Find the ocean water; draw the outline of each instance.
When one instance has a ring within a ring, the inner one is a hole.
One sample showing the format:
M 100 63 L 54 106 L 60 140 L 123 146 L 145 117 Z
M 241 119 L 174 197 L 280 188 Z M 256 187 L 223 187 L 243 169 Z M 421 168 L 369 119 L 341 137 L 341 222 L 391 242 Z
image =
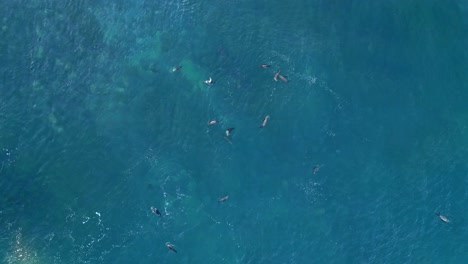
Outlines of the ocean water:
M 3 2 L 0 8 L 0 263 L 365 263 L 465 263 L 468 258 L 468 0 L 401 0 L 379 1 L 294 0 L 290 1 L 242 0 L 235 1 L 147 0 L 122 1 L 82 0 L 20 0 Z M 290 80 L 286 83 L 272 80 L 277 69 Z M 446 225 L 435 215 L 438 211 L 452 221 Z M 224 136 L 226 128 L 235 127 L 228 141 Z M 265 128 L 259 128 L 265 115 L 271 117 Z M 151 213 L 150 206 L 158 207 L 163 217 Z M 216 82 L 209 87 L 202 82 L 210 76 Z M 178 253 L 167 250 L 165 242 L 173 244 Z M 218 199 L 228 194 L 230 199 L 221 204 Z M 270 69 L 259 68 L 260 63 L 271 64 Z M 170 70 L 177 65 L 184 66 L 177 73 Z M 215 119 L 220 122 L 210 127 L 206 122 Z

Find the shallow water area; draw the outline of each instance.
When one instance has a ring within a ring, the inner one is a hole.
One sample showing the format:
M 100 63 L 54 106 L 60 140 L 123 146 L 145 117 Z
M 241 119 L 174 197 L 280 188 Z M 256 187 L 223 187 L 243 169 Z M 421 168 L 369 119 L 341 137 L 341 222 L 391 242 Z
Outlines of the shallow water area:
M 7 1 L 0 10 L 0 161 L 0 263 L 462 263 L 467 257 L 467 236 L 468 166 L 466 89 L 468 62 L 467 1 L 390 1 L 385 3 L 348 1 L 192 1 L 188 0 L 136 1 L 33 1 Z M 278 70 L 289 81 L 273 81 Z M 445 215 L 451 223 L 443 223 L 434 213 Z M 173 244 L 178 253 L 167 250 L 166 241 Z M 155 215 L 150 208 L 156 206 L 163 216 Z M 260 128 L 266 115 L 269 123 Z M 203 82 L 211 76 L 212 86 Z M 227 128 L 235 129 L 226 137 Z

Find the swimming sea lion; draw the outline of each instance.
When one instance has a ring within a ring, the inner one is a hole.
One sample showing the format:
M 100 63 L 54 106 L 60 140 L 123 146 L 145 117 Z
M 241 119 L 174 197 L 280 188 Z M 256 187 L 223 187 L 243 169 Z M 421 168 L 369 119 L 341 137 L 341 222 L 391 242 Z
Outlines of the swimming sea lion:
M 219 121 L 217 120 L 212 120 L 208 122 L 208 125 L 213 125 L 217 123 Z
M 316 174 L 318 172 L 319 168 L 319 166 L 317 165 L 315 166 L 314 166 L 313 170 L 313 174 Z
M 167 248 L 176 253 L 177 253 L 177 252 L 173 246 L 174 245 L 172 245 L 168 242 L 166 242 L 166 244 Z
M 443 215 L 442 215 L 438 212 L 436 213 L 435 213 L 442 221 L 446 223 L 450 223 L 450 220 Z
M 203 81 L 206 83 L 204 84 L 211 85 L 215 82 L 213 82 L 211 77 L 208 78 L 210 79 Z
M 278 70 L 275 74 L 273 79 L 275 80 L 273 81 L 277 81 L 278 76 L 281 76 L 279 75 L 280 71 Z
M 221 198 L 217 201 L 219 202 L 223 202 L 226 201 L 229 197 L 230 196 L 225 196 Z
M 152 208 L 150 208 L 152 212 L 160 216 L 162 216 L 162 215 L 158 209 L 152 206 L 150 207 Z
M 179 70 L 183 67 L 182 66 L 178 66 L 176 67 L 175 67 L 171 70 L 174 72 Z
M 264 119 L 261 126 L 259 127 L 261 128 L 265 127 L 270 117 L 268 114 Z
M 260 67 L 263 68 L 268 68 L 272 65 L 264 64 L 260 64 Z
M 287 77 L 279 74 L 278 73 L 278 77 L 284 82 L 288 82 L 288 79 L 286 78 Z
M 231 132 L 235 129 L 233 128 L 228 128 L 225 132 L 225 133 L 228 138 L 231 134 Z

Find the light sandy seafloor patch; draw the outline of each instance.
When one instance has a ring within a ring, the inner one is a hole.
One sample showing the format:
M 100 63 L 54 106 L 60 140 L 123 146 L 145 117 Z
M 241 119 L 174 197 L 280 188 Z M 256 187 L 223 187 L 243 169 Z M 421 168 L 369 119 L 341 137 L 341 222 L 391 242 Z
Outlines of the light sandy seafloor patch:
M 162 51 L 161 32 L 157 32 L 153 37 L 139 38 L 136 43 L 137 47 L 137 51 L 135 51 L 133 56 L 129 60 L 129 67 L 138 67 L 140 71 L 144 72 L 146 71 L 142 68 L 144 63 L 150 61 L 155 63 L 159 61 Z
M 207 89 L 207 85 L 203 81 L 209 78 L 208 73 L 201 67 L 193 62 L 192 60 L 188 59 L 183 59 L 180 64 L 181 65 L 183 66 L 182 71 L 183 76 L 184 76 L 191 85 L 194 90 L 198 89 L 203 90 Z

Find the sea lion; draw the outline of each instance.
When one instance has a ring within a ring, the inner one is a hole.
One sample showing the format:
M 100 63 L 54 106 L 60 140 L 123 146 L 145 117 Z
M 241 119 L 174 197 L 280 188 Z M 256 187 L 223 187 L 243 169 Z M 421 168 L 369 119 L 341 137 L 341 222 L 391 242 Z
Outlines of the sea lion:
M 286 78 L 287 77 L 280 74 L 278 74 L 278 77 L 284 82 L 288 82 L 288 79 Z
M 172 71 L 174 72 L 179 70 L 183 67 L 181 66 L 177 66 L 173 68 Z
M 215 82 L 213 82 L 211 77 L 208 78 L 210 79 L 203 81 L 206 83 L 204 84 L 211 85 Z
M 319 166 L 317 165 L 315 166 L 314 166 L 313 170 L 313 174 L 316 174 L 318 172 L 319 168 Z
M 450 220 L 446 217 L 443 215 L 442 215 L 438 212 L 436 213 L 435 213 L 442 221 L 446 223 L 450 223 Z
M 275 80 L 273 81 L 277 81 L 277 79 L 280 74 L 279 75 L 280 71 L 278 70 L 275 74 L 273 79 Z
M 218 198 L 218 202 L 222 202 L 226 201 L 229 197 L 230 196 L 225 196 L 223 197 L 219 199 Z
M 261 128 L 265 127 L 270 117 L 268 114 L 263 120 L 262 125 L 259 127 Z
M 225 133 L 228 138 L 231 134 L 231 132 L 235 129 L 233 128 L 228 128 L 225 132 Z
M 168 242 L 166 242 L 166 244 L 167 248 L 176 253 L 177 253 L 177 252 L 173 246 L 174 245 L 172 245 Z
M 158 209 L 152 206 L 150 207 L 152 208 L 150 208 L 152 212 L 160 216 L 162 216 L 162 215 Z
M 260 67 L 263 68 L 268 68 L 272 65 L 264 64 L 260 64 Z

